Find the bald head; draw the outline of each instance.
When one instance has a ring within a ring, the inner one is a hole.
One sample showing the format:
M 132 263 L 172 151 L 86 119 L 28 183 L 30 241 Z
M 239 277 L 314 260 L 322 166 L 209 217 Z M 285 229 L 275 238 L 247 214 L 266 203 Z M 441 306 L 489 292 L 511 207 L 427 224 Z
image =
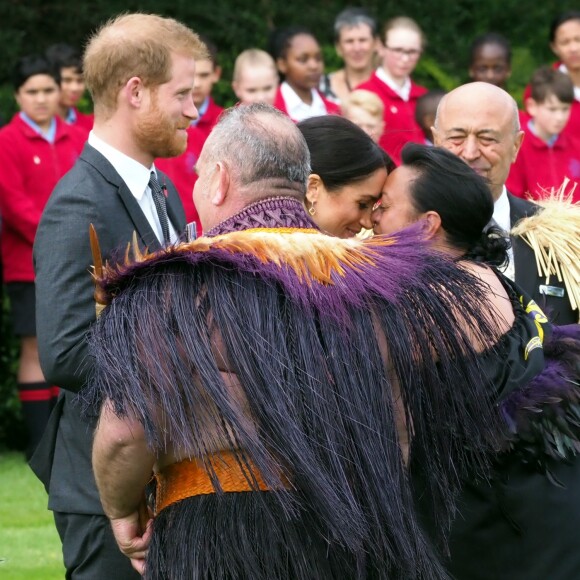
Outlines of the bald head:
M 519 126 L 519 116 L 516 102 L 506 91 L 489 83 L 473 82 L 459 87 L 448 93 L 441 101 L 438 108 L 434 129 L 435 144 L 446 148 L 460 157 L 476 171 L 488 179 L 495 200 L 500 196 L 511 165 L 515 161 L 523 136 Z
M 492 84 L 483 82 L 475 82 L 462 85 L 446 94 L 440 101 L 435 122 L 435 127 L 437 127 L 440 115 L 446 113 L 444 112 L 446 105 L 464 107 L 477 107 L 479 106 L 496 110 L 501 115 L 509 115 L 515 132 L 520 131 L 519 115 L 516 101 L 504 90 Z

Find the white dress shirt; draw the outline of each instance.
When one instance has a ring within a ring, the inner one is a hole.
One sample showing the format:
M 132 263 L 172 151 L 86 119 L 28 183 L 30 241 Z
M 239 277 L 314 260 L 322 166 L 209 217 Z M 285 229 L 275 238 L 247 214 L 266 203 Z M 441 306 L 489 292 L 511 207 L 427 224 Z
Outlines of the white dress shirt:
M 376 76 L 382 81 L 398 95 L 402 100 L 406 102 L 409 100 L 411 88 L 411 82 L 409 77 L 406 78 L 402 86 L 396 82 L 387 72 L 383 67 L 379 67 L 376 71 Z
M 511 229 L 510 208 L 506 187 L 504 186 L 501 194 L 494 204 L 494 211 L 492 219 L 505 233 L 507 238 L 509 239 L 509 233 Z M 504 275 L 514 282 L 515 280 L 515 269 L 513 249 L 511 246 L 508 251 L 508 264 L 503 270 Z
M 156 172 L 155 165 L 147 168 L 137 161 L 121 152 L 100 139 L 92 130 L 89 134 L 88 143 L 103 155 L 111 164 L 125 183 L 135 198 L 159 241 L 163 246 L 164 242 L 163 233 L 151 191 L 148 185 L 151 170 Z M 175 242 L 179 236 L 169 219 L 169 230 L 171 242 Z
M 326 107 L 319 93 L 315 90 L 311 88 L 312 99 L 312 103 L 309 105 L 303 101 L 287 82 L 282 82 L 280 90 L 284 100 L 289 117 L 298 122 L 312 117 L 321 116 L 328 114 Z

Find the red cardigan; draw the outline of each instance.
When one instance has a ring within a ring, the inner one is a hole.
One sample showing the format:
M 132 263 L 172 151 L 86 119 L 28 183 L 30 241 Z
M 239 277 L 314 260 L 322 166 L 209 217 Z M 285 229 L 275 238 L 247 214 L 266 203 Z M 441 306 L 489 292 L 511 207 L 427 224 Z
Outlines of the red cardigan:
M 220 115 L 223 111 L 223 107 L 217 105 L 213 99 L 209 96 L 209 104 L 207 109 L 203 115 L 195 125 L 201 135 L 203 135 L 205 140 L 217 122 Z
M 87 135 L 92 130 L 94 122 L 94 114 L 88 114 L 82 113 L 75 108 L 74 110 L 76 115 L 76 121 L 73 125 L 85 131 Z
M 186 151 L 182 154 L 173 158 L 160 158 L 155 161 L 156 166 L 168 175 L 178 192 L 184 208 L 187 222 L 196 222 L 198 236 L 202 231 L 198 213 L 193 202 L 193 187 L 198 178 L 194 168 L 205 142 L 223 109 L 210 98 L 210 102 L 208 108 L 196 125 L 188 128 L 188 139 Z
M 393 159 L 398 166 L 402 147 L 408 142 L 422 143 L 425 139 L 414 117 L 417 99 L 427 92 L 426 88 L 411 82 L 409 100 L 405 101 L 377 76 L 376 71 L 369 80 L 356 87 L 358 89 L 363 89 L 377 94 L 384 103 L 384 119 L 385 127 L 379 143 L 383 148 Z
M 1 244 L 4 282 L 18 281 L 23 282 L 34 281 L 32 249 L 37 227 L 44 207 L 53 189 L 58 181 L 73 165 L 81 152 L 87 137 L 86 132 L 68 124 L 56 117 L 56 132 L 54 144 L 49 143 L 16 114 L 8 125 L 0 129 L 0 212 L 2 220 Z
M 315 89 L 320 96 L 326 108 L 327 114 L 333 114 L 340 115 L 341 111 L 340 107 L 335 103 L 326 99 L 322 93 L 316 89 Z M 278 87 L 275 98 L 274 103 L 274 107 L 278 109 L 284 113 L 288 116 L 290 116 L 288 112 L 287 107 L 280 89 L 282 88 Z M 293 118 L 292 120 L 296 122 Z
M 549 190 L 553 187 L 558 189 L 565 176 L 577 182 L 580 178 L 580 143 L 574 143 L 570 136 L 563 132 L 558 137 L 552 147 L 531 132 L 528 127 L 524 125 L 525 136 L 516 160 L 512 165 L 505 185 L 509 192 L 519 197 L 527 198 L 529 193 L 533 199 L 540 199 L 545 196 L 545 190 Z M 576 188 L 573 200 L 580 201 L 580 190 Z

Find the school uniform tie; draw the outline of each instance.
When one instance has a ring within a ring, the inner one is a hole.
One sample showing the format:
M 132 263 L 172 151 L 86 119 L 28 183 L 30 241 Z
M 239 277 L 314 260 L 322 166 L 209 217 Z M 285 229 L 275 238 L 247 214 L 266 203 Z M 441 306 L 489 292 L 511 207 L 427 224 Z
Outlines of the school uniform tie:
M 170 243 L 169 224 L 166 203 L 166 199 L 163 191 L 157 179 L 155 172 L 151 171 L 148 185 L 151 190 L 154 203 L 156 208 L 162 231 L 165 245 Z

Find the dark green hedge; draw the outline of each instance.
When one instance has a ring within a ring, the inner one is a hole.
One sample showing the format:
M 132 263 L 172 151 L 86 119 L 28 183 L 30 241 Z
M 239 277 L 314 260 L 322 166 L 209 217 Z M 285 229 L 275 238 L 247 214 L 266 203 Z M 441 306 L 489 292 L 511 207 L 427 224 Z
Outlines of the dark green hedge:
M 273 0 L 215 0 L 211 3 L 186 0 L 125 0 L 97 0 L 74 3 L 50 0 L 6 0 L 0 3 L 0 44 L 3 48 L 3 57 L 0 61 L 0 85 L 5 84 L 14 61 L 19 55 L 42 50 L 52 42 L 63 41 L 82 46 L 90 32 L 106 19 L 123 11 L 153 12 L 175 17 L 211 37 L 218 46 L 224 70 L 224 79 L 216 89 L 217 101 L 227 105 L 234 99 L 229 87 L 233 59 L 243 49 L 252 46 L 265 47 L 270 29 L 288 24 L 304 24 L 311 28 L 325 47 L 329 70 L 338 65 L 332 50 L 332 19 L 347 4 L 333 0 L 281 2 Z M 402 2 L 381 2 L 377 0 L 359 3 L 371 11 L 381 22 L 395 15 L 406 14 L 416 19 L 427 33 L 429 46 L 417 72 L 417 80 L 431 88 L 439 87 L 448 89 L 465 80 L 469 44 L 476 34 L 492 30 L 505 34 L 512 42 L 514 49 L 514 74 L 508 86 L 517 99 L 535 67 L 552 60 L 547 38 L 550 20 L 560 11 L 579 7 L 573 0 L 554 0 L 550 2 L 538 2 L 534 0 L 438 0 L 434 3 L 423 0 L 406 0 Z M 0 95 L 0 113 L 7 119 L 14 110 L 9 87 L 5 86 Z
M 0 451 L 6 448 L 23 450 L 26 444 L 26 435 L 20 411 L 20 404 L 17 393 L 16 378 L 18 347 L 17 341 L 12 334 L 8 316 L 8 302 L 4 296 L 0 300 L 0 435 Z

